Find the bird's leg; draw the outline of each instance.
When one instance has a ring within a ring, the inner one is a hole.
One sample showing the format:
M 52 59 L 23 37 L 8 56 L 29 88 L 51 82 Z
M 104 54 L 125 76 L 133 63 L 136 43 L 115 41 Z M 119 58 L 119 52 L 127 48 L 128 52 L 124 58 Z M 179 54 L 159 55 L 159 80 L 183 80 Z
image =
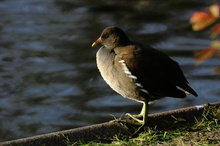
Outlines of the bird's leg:
M 143 124 L 141 125 L 145 125 L 147 121 L 148 115 L 148 102 L 146 103 L 147 102 L 143 102 L 143 106 L 140 114 L 143 116 Z
M 147 107 L 148 109 L 148 103 L 144 102 L 143 103 L 142 109 L 140 113 L 141 114 L 136 115 L 132 115 L 128 113 L 126 115 L 130 117 L 136 121 L 141 125 L 145 125 L 147 121 L 148 111 Z M 141 118 L 142 116 L 142 120 L 141 120 L 137 118 Z

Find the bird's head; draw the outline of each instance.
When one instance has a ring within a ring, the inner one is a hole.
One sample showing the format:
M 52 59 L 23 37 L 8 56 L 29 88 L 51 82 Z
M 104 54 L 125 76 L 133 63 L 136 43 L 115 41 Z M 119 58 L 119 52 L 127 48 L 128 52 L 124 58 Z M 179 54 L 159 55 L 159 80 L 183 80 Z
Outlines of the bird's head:
M 110 49 L 110 50 L 115 48 L 116 47 L 123 46 L 129 43 L 130 41 L 124 32 L 119 28 L 114 26 L 110 26 L 110 27 L 105 28 L 102 32 L 100 37 L 92 44 L 92 47 L 98 45 L 98 44 L 102 44 L 104 46 L 108 49 Z

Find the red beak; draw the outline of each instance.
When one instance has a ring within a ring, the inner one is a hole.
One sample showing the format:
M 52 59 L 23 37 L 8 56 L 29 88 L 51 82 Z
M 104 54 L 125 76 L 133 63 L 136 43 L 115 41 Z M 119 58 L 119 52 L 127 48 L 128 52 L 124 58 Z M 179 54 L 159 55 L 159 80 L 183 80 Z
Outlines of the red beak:
M 99 37 L 92 45 L 93 48 L 95 46 L 102 43 L 101 37 Z

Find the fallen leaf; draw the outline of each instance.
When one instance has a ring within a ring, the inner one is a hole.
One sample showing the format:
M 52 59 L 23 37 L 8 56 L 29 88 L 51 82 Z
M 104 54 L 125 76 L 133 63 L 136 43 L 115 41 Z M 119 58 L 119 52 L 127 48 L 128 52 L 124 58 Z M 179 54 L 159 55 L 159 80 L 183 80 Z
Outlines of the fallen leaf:
M 195 62 L 196 64 L 200 64 L 204 61 L 212 57 L 216 51 L 216 48 L 210 46 L 209 48 L 203 49 L 199 51 L 198 50 L 195 54 Z

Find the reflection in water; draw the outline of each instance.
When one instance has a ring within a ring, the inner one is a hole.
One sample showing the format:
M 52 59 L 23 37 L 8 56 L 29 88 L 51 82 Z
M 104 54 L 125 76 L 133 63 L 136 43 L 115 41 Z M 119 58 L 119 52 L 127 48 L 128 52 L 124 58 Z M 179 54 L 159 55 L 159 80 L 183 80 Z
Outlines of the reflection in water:
M 93 1 L 86 0 L 82 1 L 56 0 L 50 0 L 46 1 L 42 0 L 8 0 L 0 2 L 0 57 L 1 61 L 0 66 L 0 136 L 2 141 L 81 126 L 103 122 L 113 119 L 109 114 L 113 114 L 117 117 L 122 116 L 124 112 L 136 113 L 140 111 L 141 105 L 137 103 L 123 98 L 110 89 L 107 85 L 101 78 L 95 63 L 95 55 L 96 49 L 90 47 L 92 42 L 97 38 L 103 28 L 110 25 L 116 25 L 124 29 L 131 39 L 153 45 L 171 55 L 171 57 L 180 63 L 192 87 L 199 93 L 199 97 L 195 98 L 191 96 L 185 99 L 180 99 L 166 98 L 150 106 L 150 113 L 157 112 L 209 102 L 218 100 L 219 90 L 219 76 L 210 74 L 213 68 L 220 63 L 218 59 L 212 59 L 200 66 L 193 66 L 193 51 L 209 45 L 209 37 L 201 32 L 198 37 L 191 29 L 188 20 L 193 11 L 206 7 L 208 3 L 205 4 L 200 1 L 188 0 L 159 2 L 161 1 L 138 1 L 118 2 L 97 0 Z

